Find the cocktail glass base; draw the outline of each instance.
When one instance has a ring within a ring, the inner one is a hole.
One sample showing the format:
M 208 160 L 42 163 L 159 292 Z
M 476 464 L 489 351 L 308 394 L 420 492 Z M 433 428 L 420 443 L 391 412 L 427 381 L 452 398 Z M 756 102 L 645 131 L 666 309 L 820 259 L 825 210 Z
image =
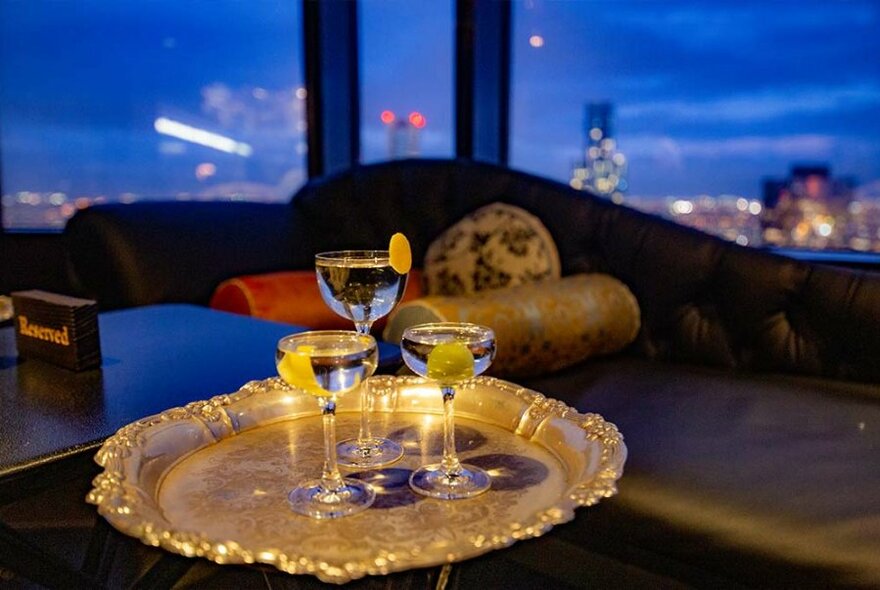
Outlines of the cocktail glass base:
M 387 439 L 375 437 L 367 440 L 351 439 L 340 442 L 337 446 L 338 463 L 345 467 L 358 469 L 377 468 L 387 466 L 401 459 L 404 453 L 403 448 L 395 442 Z
M 291 509 L 299 514 L 317 519 L 334 519 L 358 513 L 370 507 L 375 499 L 375 492 L 369 484 L 352 479 L 342 479 L 342 486 L 336 490 L 327 490 L 320 479 L 307 481 L 289 493 L 288 498 Z
M 477 467 L 470 465 L 462 465 L 459 471 L 453 474 L 447 474 L 439 463 L 422 467 L 411 474 L 409 482 L 412 489 L 417 493 L 427 496 L 440 499 L 460 499 L 474 497 L 488 490 L 491 485 L 491 478 L 487 472 Z

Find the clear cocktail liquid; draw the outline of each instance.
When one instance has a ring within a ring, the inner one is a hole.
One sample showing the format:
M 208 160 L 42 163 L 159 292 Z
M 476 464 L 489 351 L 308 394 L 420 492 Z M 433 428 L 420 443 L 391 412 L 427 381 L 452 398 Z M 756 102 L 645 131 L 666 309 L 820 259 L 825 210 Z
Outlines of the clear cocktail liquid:
M 355 347 L 348 349 L 342 348 L 317 352 L 308 353 L 308 360 L 318 385 L 323 392 L 310 389 L 305 390 L 316 397 L 334 397 L 355 388 L 375 371 L 377 360 L 376 346 L 369 348 Z M 286 354 L 298 354 L 294 351 L 284 350 L 281 345 L 276 352 L 276 364 L 280 363 Z
M 388 314 L 402 297 L 405 286 L 405 276 L 398 273 L 391 267 L 388 258 L 364 259 L 351 258 L 332 261 L 316 261 L 318 283 L 324 299 L 335 313 L 351 319 L 356 322 L 372 322 Z
M 407 366 L 417 374 L 424 377 L 429 377 L 428 370 L 428 357 L 438 344 L 459 342 L 468 349 L 474 359 L 473 366 L 462 366 L 460 374 L 447 373 L 445 377 L 453 382 L 462 381 L 483 373 L 492 362 L 494 347 L 488 346 L 483 342 L 463 342 L 451 334 L 439 334 L 428 337 L 424 337 L 417 341 L 404 338 L 401 343 L 402 352 Z

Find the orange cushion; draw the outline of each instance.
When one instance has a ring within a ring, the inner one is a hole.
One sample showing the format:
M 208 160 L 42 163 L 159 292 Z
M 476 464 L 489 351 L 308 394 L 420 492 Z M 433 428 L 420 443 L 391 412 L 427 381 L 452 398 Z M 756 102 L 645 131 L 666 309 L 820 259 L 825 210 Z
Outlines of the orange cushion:
M 315 270 L 287 271 L 237 277 L 222 282 L 213 293 L 209 306 L 214 309 L 285 323 L 295 324 L 313 329 L 353 329 L 353 322 L 332 312 L 320 295 Z M 409 274 L 403 301 L 415 299 L 422 295 L 420 271 L 413 269 Z M 373 326 L 375 332 L 382 332 L 387 318 L 380 318 Z

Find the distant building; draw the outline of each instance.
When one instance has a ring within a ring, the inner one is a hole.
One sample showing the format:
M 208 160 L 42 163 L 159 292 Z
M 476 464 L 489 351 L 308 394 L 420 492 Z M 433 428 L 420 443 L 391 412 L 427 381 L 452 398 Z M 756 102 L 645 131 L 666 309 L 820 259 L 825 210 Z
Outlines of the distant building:
M 814 248 L 844 248 L 848 246 L 848 233 L 847 228 L 849 208 L 856 182 L 851 178 L 833 178 L 829 167 L 824 165 L 794 165 L 787 179 L 768 179 L 764 181 L 762 225 L 765 242 L 774 245 Z
M 420 112 L 413 112 L 406 118 L 398 118 L 393 112 L 386 110 L 380 116 L 381 121 L 385 124 L 388 131 L 388 159 L 395 159 L 408 158 L 418 156 L 420 152 L 419 140 L 421 131 L 426 125 L 426 118 Z
M 618 151 L 612 128 L 613 112 L 613 104 L 606 102 L 596 102 L 587 105 L 585 114 L 583 160 L 573 166 L 570 185 L 579 190 L 590 190 L 617 203 L 623 202 L 623 195 L 627 189 L 627 160 L 623 153 Z
M 388 155 L 389 159 L 396 159 L 412 157 L 419 154 L 419 130 L 413 126 L 405 119 L 400 119 L 388 125 Z

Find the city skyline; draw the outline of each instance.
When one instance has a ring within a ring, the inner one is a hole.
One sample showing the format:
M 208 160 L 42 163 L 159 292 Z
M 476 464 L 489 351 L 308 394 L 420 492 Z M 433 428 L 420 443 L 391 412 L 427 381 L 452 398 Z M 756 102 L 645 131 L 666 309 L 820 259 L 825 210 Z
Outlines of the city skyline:
M 762 177 L 784 175 L 793 161 L 827 162 L 836 172 L 868 182 L 880 178 L 880 59 L 880 4 L 876 2 L 770 2 L 743 1 L 683 2 L 548 2 L 533 0 L 515 9 L 512 166 L 563 178 L 571 161 L 577 160 L 580 137 L 570 137 L 580 126 L 584 103 L 603 101 L 615 103 L 617 146 L 628 156 L 630 194 L 646 196 L 716 194 L 728 193 L 759 197 Z M 544 40 L 538 49 L 526 40 L 537 33 Z
M 583 105 L 601 100 L 615 104 L 617 148 L 627 156 L 628 196 L 643 198 L 729 194 L 759 199 L 764 179 L 784 176 L 795 163 L 818 163 L 869 186 L 880 179 L 880 15 L 877 1 L 774 3 L 716 1 L 710 4 L 687 2 L 549 2 L 530 0 L 513 4 L 511 166 L 568 183 L 572 164 L 582 158 Z M 217 193 L 223 187 L 241 187 L 255 195 L 269 185 L 277 199 L 287 199 L 304 176 L 304 121 L 249 123 L 223 118 L 206 107 L 205 89 L 221 87 L 258 105 L 302 90 L 299 3 L 278 1 L 193 3 L 155 2 L 26 2 L 10 0 L 1 4 L 0 37 L 4 57 L 0 74 L 0 120 L 4 194 L 31 191 L 109 197 L 133 193 L 140 198 Z M 420 156 L 453 156 L 452 59 L 453 3 L 363 0 L 360 4 L 363 161 L 386 159 L 389 135 L 379 116 L 383 110 L 423 113 L 428 123 L 419 136 Z M 157 119 L 201 121 L 209 131 L 253 147 L 253 156 L 226 154 L 156 132 Z

